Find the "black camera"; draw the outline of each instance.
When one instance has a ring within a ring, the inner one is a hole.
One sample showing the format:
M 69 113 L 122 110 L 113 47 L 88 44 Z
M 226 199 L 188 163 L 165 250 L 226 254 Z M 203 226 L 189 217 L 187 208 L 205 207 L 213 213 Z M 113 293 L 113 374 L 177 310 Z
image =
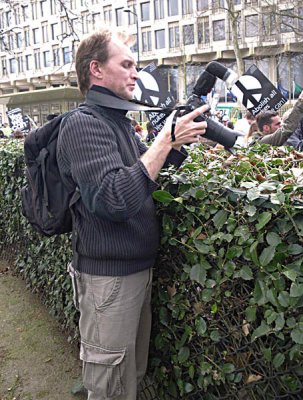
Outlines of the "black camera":
M 228 88 L 230 88 L 234 82 L 238 79 L 235 73 L 218 62 L 212 61 L 207 65 L 205 70 L 198 79 L 193 89 L 192 95 L 188 98 L 183 115 L 188 113 L 205 104 L 201 96 L 205 96 L 210 93 L 215 84 L 217 77 L 223 80 Z M 228 128 L 211 118 L 210 115 L 202 114 L 196 118 L 195 121 L 207 121 L 207 126 L 206 133 L 202 137 L 209 139 L 222 145 L 229 150 L 233 147 L 239 135 L 243 137 L 243 133 Z

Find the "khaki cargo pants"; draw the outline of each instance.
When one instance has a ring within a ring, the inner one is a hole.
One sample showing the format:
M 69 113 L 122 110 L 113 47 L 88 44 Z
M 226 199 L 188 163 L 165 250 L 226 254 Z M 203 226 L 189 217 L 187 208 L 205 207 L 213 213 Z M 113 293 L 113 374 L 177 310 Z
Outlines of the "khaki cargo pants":
M 137 400 L 137 387 L 143 378 L 147 367 L 148 352 L 151 326 L 151 304 L 152 268 L 131 275 L 118 277 L 94 276 L 73 271 L 70 267 L 69 272 L 76 278 L 76 283 L 80 313 L 80 320 L 79 324 L 81 339 L 80 357 L 83 362 L 83 382 L 88 391 L 88 400 L 102 400 L 106 399 L 125 400 Z

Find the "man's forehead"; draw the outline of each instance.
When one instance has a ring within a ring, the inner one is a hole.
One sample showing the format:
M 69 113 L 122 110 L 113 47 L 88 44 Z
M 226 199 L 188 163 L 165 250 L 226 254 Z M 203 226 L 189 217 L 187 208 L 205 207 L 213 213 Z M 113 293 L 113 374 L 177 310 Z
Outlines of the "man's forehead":
M 117 38 L 112 38 L 108 45 L 109 55 L 110 57 L 118 55 L 120 55 L 131 60 L 134 60 L 134 56 L 129 46 Z

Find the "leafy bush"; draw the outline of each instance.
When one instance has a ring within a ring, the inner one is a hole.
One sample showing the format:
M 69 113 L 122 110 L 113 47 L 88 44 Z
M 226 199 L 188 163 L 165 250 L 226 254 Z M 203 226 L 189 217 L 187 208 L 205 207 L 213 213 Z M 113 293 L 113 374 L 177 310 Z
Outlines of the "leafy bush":
M 161 247 L 155 270 L 153 301 L 154 318 L 149 372 L 160 399 L 265 399 L 302 399 L 303 323 L 302 309 L 303 301 L 303 245 L 302 154 L 287 149 L 274 151 L 265 145 L 245 151 L 239 151 L 237 157 L 229 157 L 226 151 L 212 152 L 197 148 L 192 150 L 186 164 L 178 172 L 172 169 L 162 172 L 160 181 L 161 187 L 154 195 L 162 222 Z M 34 232 L 21 215 L 20 189 L 24 183 L 24 162 L 20 142 L 2 141 L 0 145 L 0 211 L 1 215 L 0 248 L 3 254 L 14 256 L 17 271 L 21 273 L 32 290 L 39 293 L 54 315 L 71 334 L 71 339 L 78 337 L 76 313 L 72 303 L 72 290 L 66 267 L 71 257 L 70 237 L 66 235 L 50 238 L 43 238 Z
M 264 146 L 228 158 L 225 152 L 202 152 L 200 148 L 192 152 L 187 164 L 178 173 L 172 170 L 162 173 L 162 188 L 153 195 L 160 205 L 159 209 L 162 216 L 162 234 L 161 249 L 157 263 L 154 296 L 154 318 L 150 369 L 156 377 L 160 398 L 213 399 L 253 399 L 302 398 L 302 394 L 303 326 L 302 306 L 303 302 L 303 251 L 302 242 L 303 230 L 302 171 L 300 167 L 302 155 L 296 152 L 271 150 Z
M 69 235 L 62 235 L 49 238 L 43 237 L 35 232 L 22 215 L 21 206 L 20 190 L 25 183 L 23 148 L 23 142 L 16 140 L 0 140 L 0 216 L 1 220 L 0 235 L 0 250 L 5 257 L 14 260 L 17 272 L 21 273 L 29 288 L 40 295 L 43 301 L 50 308 L 50 313 L 58 319 L 64 329 L 70 331 L 70 340 L 78 338 L 78 330 L 77 326 L 78 316 L 73 304 L 71 282 L 66 271 L 67 265 L 71 258 L 71 241 Z

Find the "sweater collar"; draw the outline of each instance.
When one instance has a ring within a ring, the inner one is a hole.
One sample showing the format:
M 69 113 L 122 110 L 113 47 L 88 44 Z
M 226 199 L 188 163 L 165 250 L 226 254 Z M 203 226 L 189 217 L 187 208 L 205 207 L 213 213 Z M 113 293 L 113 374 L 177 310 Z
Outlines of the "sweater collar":
M 118 96 L 113 92 L 109 89 L 102 86 L 96 85 L 92 85 L 90 89 L 89 90 L 97 91 L 97 92 L 106 94 L 117 98 L 122 98 Z M 124 116 L 128 113 L 126 112 L 128 111 L 115 109 L 107 108 L 118 113 L 119 115 Z M 108 107 L 103 107 L 106 108 Z

